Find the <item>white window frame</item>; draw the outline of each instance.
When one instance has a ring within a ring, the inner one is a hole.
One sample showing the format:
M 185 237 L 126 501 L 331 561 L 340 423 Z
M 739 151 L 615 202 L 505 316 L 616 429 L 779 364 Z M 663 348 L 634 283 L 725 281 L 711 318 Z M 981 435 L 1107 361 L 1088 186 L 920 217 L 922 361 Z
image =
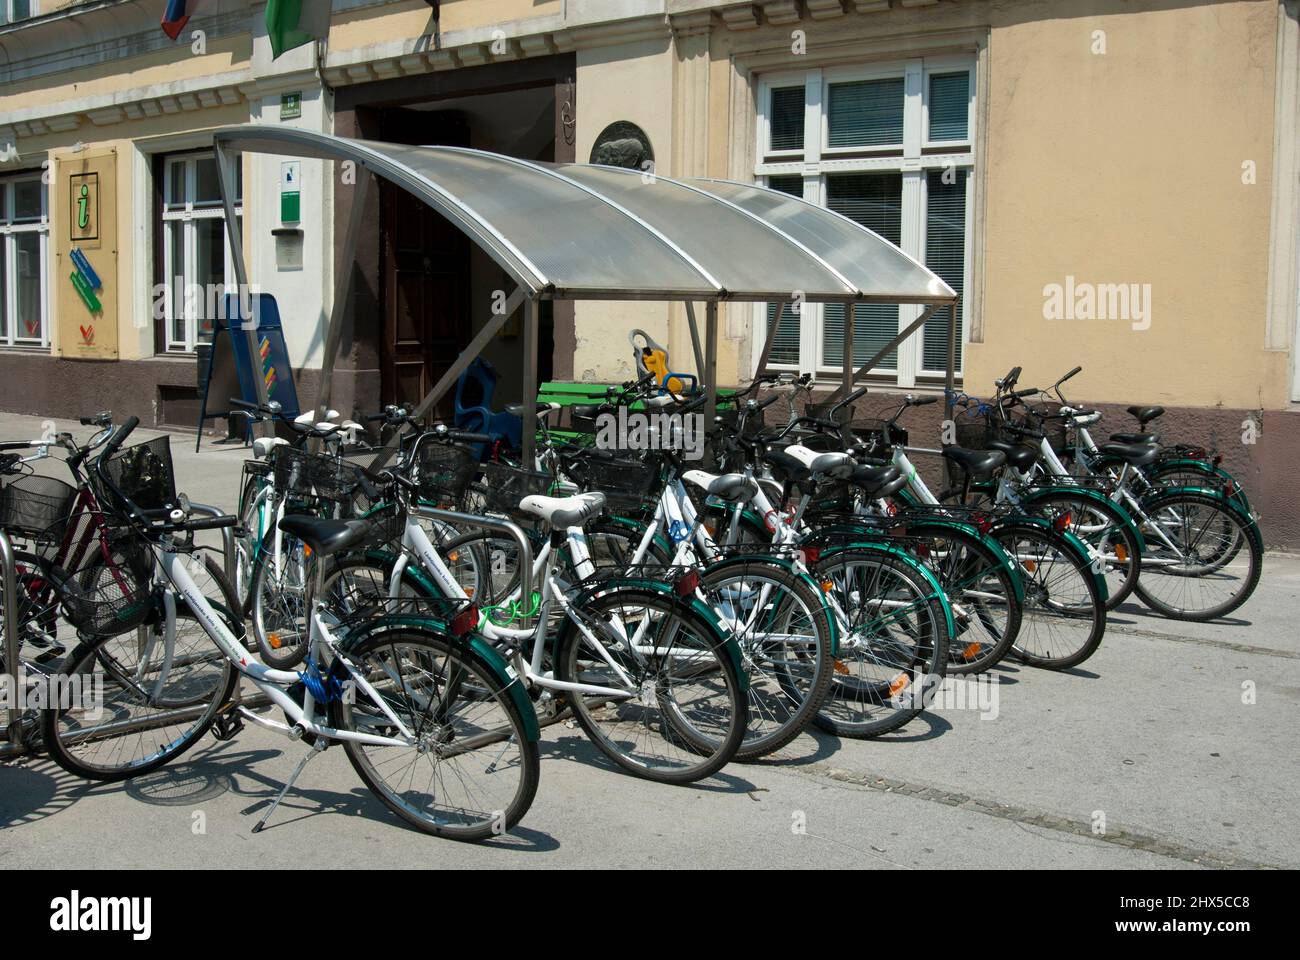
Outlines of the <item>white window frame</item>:
M 15 19 L 14 8 L 16 0 L 0 0 L 0 25 L 21 22 L 20 20 Z M 39 5 L 38 0 L 30 0 L 29 13 L 22 20 L 30 19 L 39 15 Z
M 923 264 L 926 258 L 927 172 L 951 166 L 969 171 L 966 178 L 964 290 L 971 290 L 974 234 L 974 176 L 976 148 L 976 65 L 974 53 L 917 58 L 866 65 L 840 66 L 766 74 L 758 77 L 755 181 L 768 186 L 773 176 L 802 175 L 804 201 L 825 207 L 828 175 L 858 172 L 894 172 L 903 174 L 901 249 Z M 904 143 L 892 146 L 830 147 L 826 109 L 831 84 L 889 78 L 904 78 Z M 969 70 L 968 131 L 965 141 L 941 141 L 929 139 L 930 76 Z M 769 108 L 772 89 L 800 85 L 805 87 L 805 145 L 803 151 L 771 151 Z M 840 372 L 824 363 L 824 312 L 821 304 L 804 304 L 800 332 L 800 361 L 798 365 L 768 364 L 774 369 L 813 371 L 820 377 L 838 378 Z M 924 369 L 920 332 L 898 346 L 898 370 L 877 370 L 904 387 L 914 386 L 918 379 L 939 379 L 945 371 Z M 921 315 L 922 307 L 902 304 L 899 309 L 899 332 Z M 969 337 L 968 297 L 961 298 L 963 361 Z M 754 311 L 756 330 L 766 330 L 767 304 L 757 304 Z M 752 362 L 756 364 L 762 353 L 764 337 L 754 337 Z
M 49 350 L 50 342 L 50 304 L 51 294 L 49 260 L 49 192 L 41 171 L 37 170 L 25 175 L 21 174 L 0 179 L 0 193 L 3 197 L 2 207 L 7 218 L 0 221 L 0 255 L 5 261 L 5 283 L 0 295 L 3 299 L 6 328 L 0 338 L 0 346 Z M 39 238 L 39 275 L 41 291 L 40 331 L 38 337 L 19 336 L 17 281 L 18 252 L 16 239 L 17 235 L 35 233 Z M 41 215 L 39 221 L 20 223 L 13 222 L 15 183 L 26 180 L 34 180 L 41 184 Z
M 228 231 L 225 227 L 225 211 L 222 205 L 196 206 L 194 201 L 197 187 L 197 160 L 214 158 L 211 149 L 166 155 L 163 163 L 161 256 L 163 261 L 163 281 L 169 295 L 164 297 L 164 325 L 163 347 L 166 354 L 194 353 L 198 342 L 199 310 L 205 303 L 196 303 L 188 294 L 188 285 L 197 274 L 197 248 L 198 220 L 221 220 L 224 256 L 224 284 L 232 291 L 237 283 Z M 174 285 L 180 279 L 187 294 L 182 297 L 185 329 L 184 339 L 175 339 L 176 306 L 172 294 Z M 168 201 L 177 169 L 184 178 L 184 205 L 171 208 Z M 181 231 L 184 238 L 184 261 L 178 273 L 173 260 L 172 233 L 175 229 Z M 235 211 L 242 224 L 243 204 L 242 197 L 235 202 Z M 232 169 L 230 183 L 237 183 L 237 173 Z

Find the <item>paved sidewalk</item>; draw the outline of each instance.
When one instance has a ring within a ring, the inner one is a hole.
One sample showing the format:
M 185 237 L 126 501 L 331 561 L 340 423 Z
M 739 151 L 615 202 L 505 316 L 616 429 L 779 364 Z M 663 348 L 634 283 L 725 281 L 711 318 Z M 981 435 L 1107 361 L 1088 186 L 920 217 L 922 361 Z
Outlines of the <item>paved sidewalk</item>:
M 1215 624 L 1173 623 L 1132 604 L 1112 613 L 1104 645 L 1090 661 L 1064 674 L 1011 666 L 996 670 L 996 710 L 936 710 L 891 737 L 869 742 L 805 734 L 771 761 L 730 767 L 693 789 L 661 786 L 622 775 L 603 762 L 578 731 L 559 725 L 544 732 L 542 778 L 536 802 L 514 837 L 476 847 L 440 841 L 405 830 L 362 786 L 340 749 L 313 761 L 266 831 L 255 837 L 249 831 L 305 748 L 252 728 L 225 745 L 208 738 L 172 767 L 125 785 L 77 783 L 48 761 L 0 768 L 0 869 L 64 866 L 354 866 L 971 867 L 1191 868 L 1222 865 L 1300 867 L 1300 835 L 1291 812 L 1300 783 L 1300 753 L 1293 742 L 1300 691 L 1300 639 L 1295 628 L 1300 558 L 1270 553 L 1257 594 L 1233 619 Z M 244 452 L 207 445 L 195 456 L 192 433 L 173 442 L 178 482 L 194 499 L 231 508 Z M 40 433 L 35 419 L 0 415 L 0 438 Z M 1243 703 L 1243 685 L 1253 686 L 1254 703 Z

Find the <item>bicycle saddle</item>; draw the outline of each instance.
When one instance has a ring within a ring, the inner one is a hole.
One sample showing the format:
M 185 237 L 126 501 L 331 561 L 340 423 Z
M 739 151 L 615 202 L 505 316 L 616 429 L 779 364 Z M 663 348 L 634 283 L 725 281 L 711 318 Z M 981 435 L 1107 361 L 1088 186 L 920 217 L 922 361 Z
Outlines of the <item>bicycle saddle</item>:
M 801 444 L 796 444 L 786 448 L 786 453 L 799 461 L 814 475 L 823 475 L 838 479 L 847 479 L 858 464 L 849 455 L 841 452 L 824 452 L 813 450 Z
M 974 450 L 952 446 L 945 446 L 942 450 L 943 457 L 955 463 L 975 478 L 987 477 L 1007 462 L 1007 455 L 1002 450 Z
M 802 482 L 807 481 L 811 476 L 811 471 L 798 459 L 783 450 L 771 450 L 762 455 L 762 461 L 772 467 L 776 478 L 781 481 Z
M 1133 416 L 1144 426 L 1148 422 L 1161 416 L 1165 412 L 1165 408 L 1159 405 L 1145 406 L 1134 405 L 1127 407 L 1127 411 Z
M 558 404 L 547 402 L 538 402 L 536 405 L 536 415 L 538 419 L 543 419 L 560 409 Z M 515 416 L 522 416 L 526 405 L 522 403 L 505 404 L 504 411 Z
M 1159 446 L 1155 444 L 1140 444 L 1106 443 L 1099 446 L 1101 452 L 1118 458 L 1133 466 L 1145 466 L 1155 461 L 1159 452 Z
M 705 490 L 708 495 L 730 502 L 748 502 L 759 492 L 758 482 L 741 474 L 733 473 L 722 475 L 711 474 L 700 470 L 686 471 L 682 476 L 683 481 L 693 484 Z
M 266 459 L 276 446 L 288 445 L 288 441 L 278 437 L 259 437 L 254 440 L 252 445 L 254 456 L 260 459 Z
M 861 488 L 868 497 L 876 499 L 890 495 L 906 485 L 906 478 L 898 468 L 891 464 L 858 464 L 848 479 L 853 484 Z
M 1112 442 L 1124 444 L 1158 444 L 1160 440 L 1159 434 L 1145 434 L 1117 433 L 1110 436 Z
M 324 557 L 352 547 L 364 541 L 375 525 L 365 520 L 342 520 L 316 517 L 308 515 L 289 515 L 280 520 L 278 529 L 301 540 L 314 552 Z
M 544 521 L 553 529 L 559 529 L 582 525 L 586 522 L 598 516 L 603 512 L 606 498 L 604 494 L 599 492 L 582 494 L 566 497 L 553 497 L 541 495 L 530 495 L 520 500 L 519 509 Z
M 1001 440 L 989 440 L 988 445 L 989 449 L 1003 452 L 1006 456 L 1007 463 L 1022 473 L 1027 472 L 1032 468 L 1038 457 L 1038 450 L 1025 445 Z
M 601 411 L 602 404 L 594 403 L 585 403 L 583 404 L 574 404 L 570 406 L 571 416 L 583 418 L 594 419 Z

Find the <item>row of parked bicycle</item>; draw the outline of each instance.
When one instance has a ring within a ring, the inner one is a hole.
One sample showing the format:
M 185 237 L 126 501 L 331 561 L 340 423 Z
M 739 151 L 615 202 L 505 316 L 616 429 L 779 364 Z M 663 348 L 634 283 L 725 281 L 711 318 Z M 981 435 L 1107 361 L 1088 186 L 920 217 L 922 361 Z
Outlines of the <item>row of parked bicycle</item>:
M 1101 414 L 1068 405 L 1060 389 L 1018 389 L 1019 367 L 1000 380 L 989 404 L 957 397 L 956 440 L 941 451 L 958 483 L 934 495 L 909 460 L 902 413 L 938 399 L 908 397 L 887 422 L 854 417 L 862 388 L 833 403 L 811 404 L 811 377 L 765 376 L 728 398 L 710 432 L 706 471 L 667 445 L 637 453 L 599 449 L 578 426 L 625 405 L 649 413 L 698 413 L 707 400 L 661 392 L 649 377 L 610 389 L 605 403 L 575 408 L 562 431 L 558 406 L 538 404 L 538 459 L 525 467 L 493 437 L 419 423 L 397 406 L 375 416 L 389 442 L 357 459 L 357 423 L 285 417 L 275 406 L 239 405 L 261 437 L 242 475 L 237 516 L 200 518 L 175 487 L 167 436 L 125 449 L 136 419 L 86 418 L 90 440 L 0 444 L 0 525 L 19 542 L 17 624 L 28 682 L 74 677 L 98 691 L 92 701 L 48 703 L 9 734 L 28 737 L 71 773 L 111 781 L 149 772 L 180 755 L 208 731 L 227 740 L 252 721 L 311 747 L 255 829 L 260 829 L 311 757 L 340 742 L 363 781 L 396 814 L 425 832 L 476 840 L 506 831 L 524 816 L 538 787 L 540 726 L 573 718 L 605 757 L 632 774 L 668 783 L 693 783 L 731 762 L 771 755 L 811 725 L 843 737 L 877 737 L 911 721 L 946 674 L 979 674 L 1006 657 L 1051 670 L 1076 666 L 1098 649 L 1110 610 L 1132 593 L 1165 616 L 1209 620 L 1239 607 L 1258 584 L 1263 541 L 1242 489 L 1207 450 L 1161 446 L 1153 433 L 1118 435 L 1098 445 L 1088 431 Z M 195 532 L 233 529 L 234 582 Z M 56 449 L 65 451 L 71 484 L 31 471 Z M 1143 429 L 1163 411 L 1130 407 Z M 776 427 L 770 408 L 784 398 L 787 417 Z

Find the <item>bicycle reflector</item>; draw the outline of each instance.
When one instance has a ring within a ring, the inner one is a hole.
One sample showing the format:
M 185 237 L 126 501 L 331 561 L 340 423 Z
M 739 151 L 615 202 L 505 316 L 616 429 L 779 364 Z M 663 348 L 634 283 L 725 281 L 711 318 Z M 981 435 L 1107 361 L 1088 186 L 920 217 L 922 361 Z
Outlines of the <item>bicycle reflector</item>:
M 821 548 L 808 546 L 801 548 L 802 559 L 805 565 L 810 566 L 814 565 L 819 562 L 821 554 Z
M 449 629 L 453 636 L 459 638 L 472 632 L 477 626 L 479 622 L 479 610 L 476 605 L 470 604 L 460 611 L 450 622 Z
M 1222 453 L 1215 453 L 1211 459 L 1211 463 L 1215 466 L 1219 466 L 1223 462 L 1224 456 Z
M 692 569 L 678 578 L 674 584 L 674 591 L 678 597 L 687 598 L 694 594 L 699 586 L 700 578 L 698 570 Z
M 1239 491 L 1234 480 L 1230 479 L 1224 483 L 1222 490 L 1225 496 L 1232 497 Z
M 1072 520 L 1072 516 L 1071 512 L 1067 511 L 1060 514 L 1053 519 L 1052 524 L 1054 530 L 1059 533 L 1065 532 L 1070 527 Z
M 973 521 L 978 531 L 983 535 L 987 534 L 991 531 L 993 524 L 992 519 L 985 514 L 974 514 Z

